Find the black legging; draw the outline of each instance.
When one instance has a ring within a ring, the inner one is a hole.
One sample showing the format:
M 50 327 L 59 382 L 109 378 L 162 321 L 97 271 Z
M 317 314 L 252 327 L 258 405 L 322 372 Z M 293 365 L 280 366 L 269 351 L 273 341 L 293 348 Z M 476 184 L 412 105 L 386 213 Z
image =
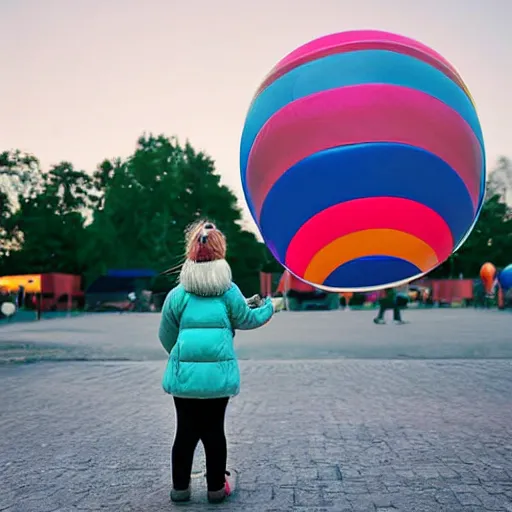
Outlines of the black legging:
M 401 297 L 397 297 L 394 301 L 386 298 L 380 300 L 380 307 L 379 312 L 377 318 L 378 320 L 382 320 L 387 309 L 393 309 L 393 320 L 401 322 L 401 315 L 400 308 L 404 306 L 404 301 Z
M 209 399 L 184 399 L 175 397 L 174 399 L 177 415 L 177 426 L 175 439 L 172 451 L 172 465 L 173 485 L 176 490 L 186 490 L 190 483 L 194 452 L 200 439 L 203 444 L 206 457 L 206 463 L 207 483 L 209 491 L 217 491 L 223 488 L 225 481 L 225 477 L 227 457 L 227 446 L 224 428 L 225 413 L 229 398 Z

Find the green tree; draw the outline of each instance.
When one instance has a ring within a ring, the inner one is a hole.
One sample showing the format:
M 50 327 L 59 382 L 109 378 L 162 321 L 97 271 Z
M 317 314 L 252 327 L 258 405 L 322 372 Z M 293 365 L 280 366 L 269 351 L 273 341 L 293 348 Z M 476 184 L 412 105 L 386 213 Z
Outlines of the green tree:
M 453 257 L 452 269 L 451 273 L 456 277 L 461 273 L 467 277 L 475 277 L 479 275 L 480 268 L 486 261 L 490 261 L 497 267 L 503 267 L 512 262 L 512 223 L 511 208 L 497 194 L 486 201 L 479 219 L 473 231 L 467 241 Z
M 144 135 L 139 139 L 134 154 L 126 160 L 104 161 L 98 167 L 93 176 L 97 200 L 92 222 L 88 229 L 88 245 L 86 249 L 90 279 L 105 272 L 109 268 L 123 268 L 144 267 L 162 271 L 176 267 L 167 277 L 158 279 L 155 285 L 156 289 L 167 289 L 174 284 L 180 265 L 184 260 L 184 231 L 189 224 L 199 218 L 210 218 L 228 237 L 228 260 L 232 266 L 234 277 L 246 293 L 257 291 L 263 255 L 263 247 L 252 234 L 240 228 L 241 213 L 235 196 L 227 187 L 221 184 L 212 159 L 202 152 L 198 152 L 188 143 L 181 145 L 176 139 L 163 136 Z
M 93 201 L 89 196 L 92 180 L 85 172 L 76 170 L 68 161 L 54 166 L 46 173 L 42 173 L 38 167 L 32 169 L 30 179 L 21 180 L 22 186 L 18 186 L 15 198 L 11 200 L 8 227 L 10 237 L 10 246 L 8 254 L 4 256 L 4 266 L 9 268 L 10 273 L 56 272 L 81 273 L 84 269 L 84 262 L 81 257 L 81 247 L 86 235 L 85 226 L 85 216 Z
M 263 258 L 262 271 L 270 273 L 281 273 L 284 269 L 281 264 L 277 261 L 270 250 L 265 246 L 264 247 L 263 251 L 264 255 Z
M 15 212 L 19 207 L 20 199 L 28 198 L 40 189 L 40 172 L 38 160 L 32 155 L 16 150 L 0 152 L 0 268 L 6 264 L 6 260 L 12 251 L 20 248 L 19 240 L 15 237 L 16 228 L 13 217 Z
M 503 157 L 498 160 L 496 168 L 490 173 L 486 189 L 486 198 L 477 223 L 464 245 L 443 264 L 431 273 L 431 277 L 458 277 L 461 273 L 465 277 L 477 277 L 482 264 L 488 261 L 493 263 L 497 267 L 504 267 L 512 262 L 512 208 L 506 203 L 507 195 L 512 187 L 512 166 L 509 160 Z

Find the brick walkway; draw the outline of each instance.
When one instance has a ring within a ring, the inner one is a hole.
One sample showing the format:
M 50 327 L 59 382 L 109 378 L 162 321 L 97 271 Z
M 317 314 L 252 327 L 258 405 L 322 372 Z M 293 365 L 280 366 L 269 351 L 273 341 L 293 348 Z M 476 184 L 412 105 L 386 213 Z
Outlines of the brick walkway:
M 193 503 L 180 508 L 184 510 L 305 511 L 439 512 L 512 511 L 512 362 L 504 360 L 472 361 L 391 361 L 343 359 L 311 361 L 297 359 L 293 361 L 242 361 L 243 392 L 230 406 L 228 420 L 230 462 L 241 471 L 239 494 L 230 503 L 212 508 L 205 503 L 202 458 L 197 458 Z M 164 361 L 143 362 L 79 363 L 48 363 L 0 368 L 1 385 L 0 426 L 0 510 L 12 512 L 64 512 L 92 510 L 155 512 L 174 509 L 169 502 L 169 454 L 173 425 L 172 401 L 161 391 L 160 382 Z

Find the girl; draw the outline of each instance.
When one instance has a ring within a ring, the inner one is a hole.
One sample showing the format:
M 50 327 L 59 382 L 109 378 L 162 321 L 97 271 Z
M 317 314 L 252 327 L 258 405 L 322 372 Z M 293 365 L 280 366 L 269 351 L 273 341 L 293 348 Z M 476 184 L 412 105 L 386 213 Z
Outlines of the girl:
M 273 305 L 269 298 L 250 307 L 239 289 L 232 281 L 231 270 L 226 260 L 226 241 L 224 235 L 210 222 L 201 221 L 189 228 L 186 238 L 186 260 L 180 272 L 180 284 L 169 293 L 163 305 L 159 336 L 162 345 L 169 354 L 167 366 L 163 379 L 164 390 L 173 396 L 176 409 L 177 423 L 176 434 L 172 452 L 172 472 L 173 486 L 170 499 L 176 502 L 189 501 L 191 496 L 190 481 L 194 451 L 200 439 L 203 444 L 206 457 L 206 473 L 209 501 L 213 503 L 221 502 L 234 491 L 234 475 L 226 471 L 227 449 L 224 427 L 225 413 L 229 398 L 238 394 L 240 389 L 240 373 L 233 345 L 234 329 L 255 329 L 267 323 L 273 315 Z

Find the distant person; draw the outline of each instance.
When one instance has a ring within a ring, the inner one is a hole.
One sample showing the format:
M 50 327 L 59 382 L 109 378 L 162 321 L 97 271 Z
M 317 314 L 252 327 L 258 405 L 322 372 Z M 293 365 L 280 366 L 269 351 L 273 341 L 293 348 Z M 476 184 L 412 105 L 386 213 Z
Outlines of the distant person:
M 163 389 L 173 396 L 176 409 L 177 428 L 172 453 L 172 481 L 171 500 L 175 502 L 189 501 L 191 497 L 190 483 L 194 452 L 199 441 L 203 442 L 206 458 L 206 474 L 209 503 L 220 503 L 236 489 L 236 472 L 227 471 L 227 446 L 224 428 L 225 414 L 229 399 L 240 392 L 240 377 L 238 363 L 234 349 L 233 338 L 235 329 L 248 330 L 260 327 L 270 320 L 274 312 L 271 300 L 267 298 L 260 303 L 256 296 L 249 299 L 250 305 L 232 280 L 231 270 L 225 259 L 226 243 L 224 235 L 210 222 L 198 222 L 191 227 L 186 236 L 186 259 L 180 274 L 180 284 L 168 294 L 163 306 L 159 335 L 162 345 L 170 355 L 163 379 Z
M 379 312 L 377 316 L 374 320 L 374 323 L 380 325 L 386 323 L 384 318 L 385 312 L 389 309 L 393 309 L 393 320 L 395 324 L 400 325 L 406 323 L 402 320 L 400 308 L 405 306 L 407 300 L 402 292 L 400 294 L 393 288 L 387 288 L 385 291 L 385 296 L 379 300 Z
M 2 286 L 0 288 L 0 303 L 7 302 L 9 299 L 10 301 L 10 295 L 6 287 Z
M 42 301 L 42 296 L 40 293 L 36 293 L 35 295 L 34 293 L 34 302 L 36 311 L 36 315 L 37 321 L 41 319 L 42 310 L 43 306 Z
M 24 304 L 25 294 L 25 290 L 24 286 L 20 285 L 16 294 L 16 305 L 18 309 L 19 309 L 23 308 Z

